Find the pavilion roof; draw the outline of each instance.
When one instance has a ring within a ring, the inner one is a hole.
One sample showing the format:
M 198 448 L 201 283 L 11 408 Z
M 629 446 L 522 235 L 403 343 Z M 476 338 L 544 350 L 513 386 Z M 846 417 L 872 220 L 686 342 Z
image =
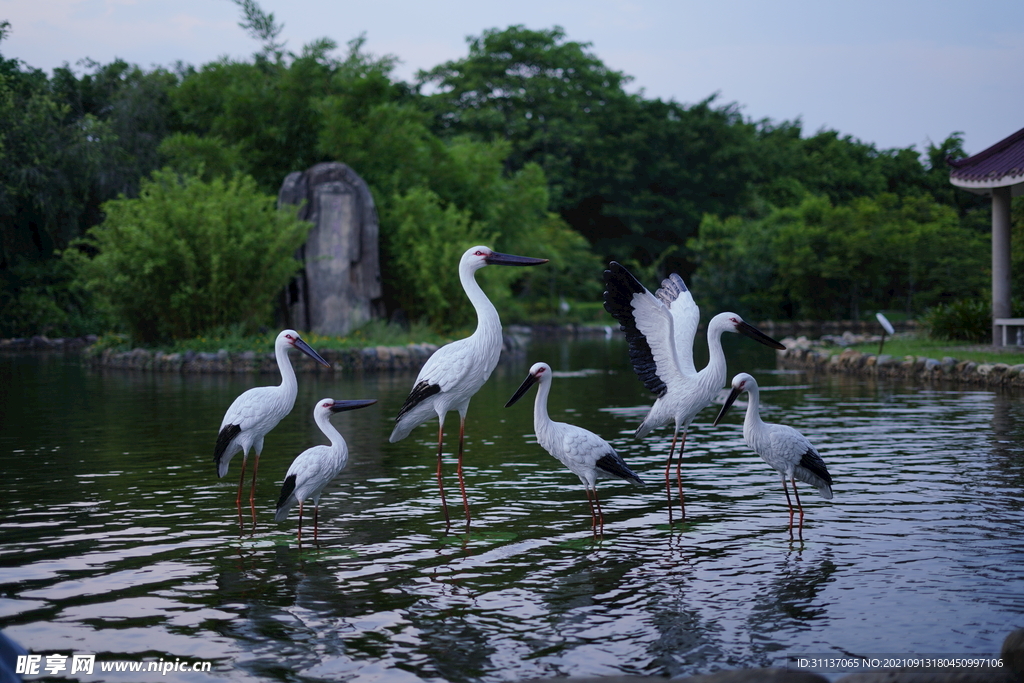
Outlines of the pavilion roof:
M 1008 137 L 972 156 L 956 160 L 949 159 L 948 163 L 952 168 L 950 175 L 950 183 L 969 190 L 982 191 L 997 187 L 1002 187 L 1024 183 L 1024 127 Z

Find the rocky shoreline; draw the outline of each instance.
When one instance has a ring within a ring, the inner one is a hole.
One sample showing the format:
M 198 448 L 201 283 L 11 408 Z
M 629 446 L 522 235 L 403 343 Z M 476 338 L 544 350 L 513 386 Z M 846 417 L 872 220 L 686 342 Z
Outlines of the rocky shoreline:
M 1024 387 L 1024 364 L 978 363 L 953 358 L 899 357 L 886 354 L 877 355 L 846 348 L 838 353 L 830 353 L 825 347 L 880 342 L 880 336 L 847 331 L 840 334 L 826 334 L 815 340 L 802 336 L 787 336 L 780 341 L 788 348 L 777 352 L 778 367 L 833 374 L 849 374 L 898 379 L 925 383 L 938 382 L 956 385 L 995 387 Z M 141 371 L 180 373 L 247 373 L 272 374 L 278 372 L 274 353 L 249 351 L 232 353 L 227 351 L 168 353 L 140 348 L 124 351 L 90 349 L 98 337 L 88 336 L 54 340 L 43 336 L 19 339 L 0 339 L 0 351 L 81 353 L 84 362 L 96 367 Z M 293 354 L 292 361 L 297 372 L 380 371 L 418 370 L 439 346 L 429 343 L 415 343 L 399 346 L 377 346 L 336 350 L 317 349 L 332 367 L 324 368 L 303 354 Z M 617 327 L 568 324 L 532 326 L 510 325 L 505 328 L 503 353 L 515 354 L 523 351 L 531 338 L 609 336 L 620 333 Z M 758 326 L 773 332 L 800 333 L 812 324 L 773 325 L 770 321 Z M 838 322 L 828 326 L 819 323 L 816 329 L 840 330 Z
M 214 352 L 197 352 L 169 353 L 141 348 L 124 351 L 108 349 L 98 351 L 91 348 L 98 338 L 94 335 L 76 338 L 55 339 L 39 336 L 29 338 L 0 340 L 0 351 L 80 353 L 87 364 L 97 367 L 139 371 L 177 373 L 246 373 L 273 374 L 279 372 L 273 351 L 262 352 L 248 351 L 232 353 L 224 349 Z M 296 372 L 383 371 L 418 370 L 437 349 L 437 345 L 430 343 L 412 343 L 407 345 L 338 349 L 316 349 L 331 364 L 331 368 L 325 368 L 303 354 L 291 354 L 292 362 Z M 523 351 L 530 338 L 560 336 L 587 337 L 610 335 L 612 328 L 569 324 L 565 325 L 545 325 L 533 327 L 510 325 L 505 328 L 503 353 L 515 354 Z
M 778 367 L 837 374 L 856 374 L 875 377 L 896 378 L 924 383 L 943 382 L 958 385 L 997 387 L 1024 387 L 1024 364 L 980 363 L 948 357 L 939 359 L 909 356 L 898 357 L 887 354 L 875 355 L 848 348 L 836 354 L 824 350 L 824 343 L 836 343 L 836 339 L 812 341 L 804 337 L 794 338 L 788 337 L 780 341 L 788 348 L 776 352 Z M 879 337 L 861 339 L 848 333 L 844 337 L 852 343 L 878 343 Z
M 0 340 L 0 351 L 19 352 L 59 352 L 80 354 L 84 363 L 97 367 L 138 371 L 177 373 L 250 373 L 271 374 L 279 372 L 274 353 L 249 351 L 231 353 L 224 349 L 214 352 L 197 352 L 169 353 L 141 348 L 124 351 L 109 349 L 98 351 L 91 348 L 97 338 L 94 334 L 86 337 L 62 339 L 49 339 L 43 336 L 29 338 Z M 400 346 L 375 346 L 362 348 L 317 350 L 333 367 L 325 368 L 303 354 L 291 354 L 293 366 L 298 372 L 324 372 L 360 370 L 369 371 L 419 369 L 438 347 L 430 342 Z

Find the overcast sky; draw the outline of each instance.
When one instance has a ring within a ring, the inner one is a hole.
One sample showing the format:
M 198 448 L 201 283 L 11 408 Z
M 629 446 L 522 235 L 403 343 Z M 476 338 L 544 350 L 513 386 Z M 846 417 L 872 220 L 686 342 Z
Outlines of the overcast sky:
M 966 151 L 976 153 L 1024 126 L 1024 0 L 864 0 L 840 2 L 829 0 L 620 0 L 418 1 L 260 0 L 261 7 L 283 25 L 287 48 L 297 52 L 304 44 L 325 35 L 342 45 L 365 31 L 369 53 L 396 55 L 401 61 L 396 76 L 409 80 L 415 72 L 467 54 L 466 37 L 518 23 L 534 29 L 562 26 L 570 40 L 591 43 L 591 49 L 607 66 L 632 76 L 631 90 L 643 89 L 646 95 L 691 104 L 718 92 L 721 103 L 736 102 L 748 119 L 803 120 L 805 136 L 827 127 L 886 149 L 939 143 L 955 130 L 964 132 Z M 0 53 L 46 71 L 87 57 L 104 64 L 118 58 L 146 67 L 171 65 L 178 60 L 198 66 L 223 56 L 246 60 L 260 47 L 238 25 L 241 10 L 230 0 L 0 0 L 0 19 L 11 23 L 11 34 L 0 46 Z

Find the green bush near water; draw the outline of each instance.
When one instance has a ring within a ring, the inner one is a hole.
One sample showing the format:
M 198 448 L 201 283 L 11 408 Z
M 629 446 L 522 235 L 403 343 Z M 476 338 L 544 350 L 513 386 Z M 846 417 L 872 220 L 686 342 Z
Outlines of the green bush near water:
M 235 325 L 251 330 L 271 322 L 275 298 L 301 265 L 293 256 L 307 236 L 311 224 L 299 220 L 293 211 L 277 210 L 275 197 L 261 193 L 252 177 L 235 175 L 232 179 L 214 178 L 208 182 L 167 170 L 154 172 L 149 180 L 143 181 L 139 199 L 120 198 L 103 204 L 106 219 L 64 253 L 64 259 L 76 269 L 79 282 L 103 301 L 135 340 L 143 343 L 196 337 L 210 330 Z
M 992 316 L 990 298 L 961 299 L 935 306 L 927 311 L 921 316 L 920 321 L 931 339 L 952 341 L 959 340 L 975 343 L 992 343 Z M 1011 302 L 1011 317 L 1024 317 L 1024 301 L 1014 298 Z
M 922 316 L 921 322 L 927 330 L 930 338 L 938 340 L 961 340 L 976 343 L 991 343 L 992 320 L 990 303 L 986 300 L 978 299 L 962 299 L 933 307 Z

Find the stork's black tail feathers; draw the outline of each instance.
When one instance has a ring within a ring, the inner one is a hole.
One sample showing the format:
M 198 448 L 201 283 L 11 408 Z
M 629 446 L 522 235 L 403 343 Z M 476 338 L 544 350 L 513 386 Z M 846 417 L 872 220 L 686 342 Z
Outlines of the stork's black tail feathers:
M 284 520 L 291 508 L 295 503 L 293 496 L 296 486 L 297 477 L 294 473 L 285 478 L 277 505 L 277 510 L 275 516 L 275 521 L 280 522 Z
M 614 451 L 612 451 L 601 457 L 596 463 L 597 468 L 606 473 L 623 479 L 642 486 L 646 484 L 629 468 L 621 457 Z
M 831 487 L 833 480 L 820 456 L 814 449 L 810 447 L 802 456 L 799 464 L 794 471 L 794 477 L 817 488 L 821 496 L 827 500 L 831 500 L 833 496 Z
M 241 431 L 241 426 L 236 424 L 227 425 L 219 432 L 215 446 L 213 460 L 218 470 L 218 476 L 223 477 L 226 472 L 226 467 L 222 473 L 221 461 L 224 456 L 227 449 L 231 442 Z

